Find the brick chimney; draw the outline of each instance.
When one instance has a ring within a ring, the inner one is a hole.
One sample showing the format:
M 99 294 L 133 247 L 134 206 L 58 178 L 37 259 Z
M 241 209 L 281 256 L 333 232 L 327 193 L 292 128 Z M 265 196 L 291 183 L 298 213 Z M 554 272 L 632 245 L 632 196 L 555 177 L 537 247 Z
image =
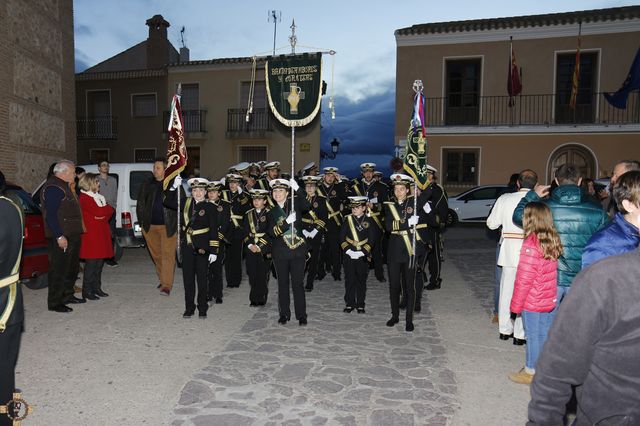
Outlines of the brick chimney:
M 147 69 L 156 69 L 164 67 L 169 61 L 169 43 L 167 37 L 167 28 L 171 25 L 160 15 L 156 15 L 146 21 L 146 25 L 149 26 L 149 33 L 147 41 L 147 47 L 146 51 L 147 57 Z

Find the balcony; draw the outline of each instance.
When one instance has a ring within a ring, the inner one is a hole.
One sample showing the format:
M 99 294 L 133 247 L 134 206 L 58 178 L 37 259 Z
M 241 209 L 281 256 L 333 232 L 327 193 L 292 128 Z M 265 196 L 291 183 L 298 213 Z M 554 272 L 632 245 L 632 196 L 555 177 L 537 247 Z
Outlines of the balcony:
M 247 109 L 228 109 L 227 118 L 227 128 L 226 135 L 227 139 L 238 139 L 242 138 L 253 139 L 263 139 L 268 137 L 267 132 L 273 131 L 271 116 L 267 108 L 255 108 L 249 118 L 249 122 L 246 121 Z
M 77 140 L 117 140 L 117 118 L 112 116 L 97 116 L 95 117 L 77 117 L 76 123 L 77 129 Z
M 185 134 L 206 133 L 206 110 L 182 110 L 182 115 L 184 126 L 184 130 Z M 163 132 L 168 133 L 169 111 L 163 111 Z
M 514 104 L 509 106 L 509 96 L 474 96 L 462 98 L 426 98 L 425 124 L 427 128 L 458 126 L 483 126 L 487 127 L 508 126 L 555 126 L 598 125 L 602 126 L 640 124 L 640 94 L 634 91 L 628 98 L 627 109 L 623 110 L 615 108 L 607 102 L 602 93 L 580 94 L 575 110 L 568 106 L 569 93 L 537 95 L 519 95 L 513 98 Z

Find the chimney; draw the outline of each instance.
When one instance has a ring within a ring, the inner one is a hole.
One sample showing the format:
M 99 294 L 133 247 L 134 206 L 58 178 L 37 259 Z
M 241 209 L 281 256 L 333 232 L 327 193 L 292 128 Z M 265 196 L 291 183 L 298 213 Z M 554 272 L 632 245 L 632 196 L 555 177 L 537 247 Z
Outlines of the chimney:
M 169 61 L 169 43 L 167 37 L 167 28 L 171 25 L 160 15 L 156 15 L 146 21 L 146 25 L 149 26 L 149 35 L 147 41 L 146 56 L 147 54 L 147 69 L 156 69 L 164 67 Z
M 187 47 L 182 47 L 180 48 L 179 57 L 179 61 L 180 63 L 184 63 L 189 62 L 190 51 L 189 50 Z

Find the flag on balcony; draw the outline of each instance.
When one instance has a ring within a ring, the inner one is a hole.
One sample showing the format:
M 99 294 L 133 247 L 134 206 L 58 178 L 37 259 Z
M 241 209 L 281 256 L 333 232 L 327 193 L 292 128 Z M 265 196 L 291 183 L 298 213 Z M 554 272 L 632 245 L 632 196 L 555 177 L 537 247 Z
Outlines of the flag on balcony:
M 179 86 L 178 93 L 174 95 L 171 104 L 168 128 L 167 167 L 165 171 L 165 177 L 163 183 L 163 188 L 166 189 L 172 180 L 183 171 L 187 163 L 187 153 L 184 136 L 184 131 L 182 114 L 180 102 L 180 88 Z
M 572 87 L 570 100 L 569 105 L 571 109 L 575 109 L 576 106 L 579 87 L 580 69 L 580 58 L 581 36 L 581 21 L 579 27 L 578 39 L 574 69 L 572 77 Z
M 413 89 L 415 93 L 413 103 L 414 107 L 407 138 L 406 151 L 404 158 L 403 168 L 415 181 L 416 185 L 423 190 L 428 186 L 429 180 L 427 170 L 427 145 L 424 114 L 424 105 L 423 84 L 421 80 L 416 80 L 413 85 Z
M 513 107 L 515 103 L 514 97 L 521 93 L 522 89 L 522 85 L 521 81 L 520 72 L 517 65 L 515 55 L 512 44 L 512 36 L 510 39 L 510 57 L 509 62 L 508 83 L 507 90 L 510 98 L 509 101 L 509 107 Z
M 629 72 L 622 86 L 619 90 L 612 94 L 605 93 L 604 95 L 607 101 L 613 106 L 620 109 L 626 109 L 628 97 L 631 91 L 640 89 L 640 47 L 637 51 Z

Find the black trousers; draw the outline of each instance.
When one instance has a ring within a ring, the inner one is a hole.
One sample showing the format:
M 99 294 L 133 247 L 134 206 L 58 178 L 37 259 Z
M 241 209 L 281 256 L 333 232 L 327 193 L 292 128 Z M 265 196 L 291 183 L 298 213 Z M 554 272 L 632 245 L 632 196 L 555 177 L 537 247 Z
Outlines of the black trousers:
M 345 294 L 344 299 L 347 307 L 365 308 L 366 286 L 366 282 L 369 271 L 369 267 L 368 262 L 364 256 L 358 259 L 351 259 L 347 254 L 343 258 L 344 269 L 345 273 Z
M 82 292 L 83 296 L 92 296 L 96 293 L 94 292 L 102 290 L 101 285 L 101 276 L 104 264 L 104 259 L 85 259 L 85 265 L 83 279 L 83 287 Z
M 12 395 L 15 389 L 15 368 L 18 357 L 21 339 L 22 328 L 23 324 L 19 323 L 8 326 L 3 333 L 0 333 L 0 405 L 6 405 L 7 402 L 12 399 Z M 6 414 L 0 414 L 0 426 L 10 426 L 14 423 L 8 418 Z
M 378 240 L 372 248 L 372 261 L 375 273 L 376 278 L 381 281 L 384 280 L 384 269 L 383 264 L 384 266 L 382 251 L 382 241 Z
M 322 236 L 318 233 L 315 238 L 311 239 L 312 240 L 307 239 L 307 245 L 310 249 L 310 256 L 306 266 L 307 273 L 306 278 L 306 288 L 313 288 L 313 284 L 317 274 L 319 268 L 321 257 Z
M 332 229 L 330 226 L 324 236 L 324 243 L 321 248 L 320 275 L 324 275 L 325 271 L 332 274 L 334 277 L 340 275 L 341 271 L 341 254 L 339 236 L 340 228 Z
M 307 318 L 305 291 L 303 286 L 305 262 L 305 257 L 297 256 L 299 257 L 274 258 L 274 263 L 276 268 L 278 279 L 278 286 L 279 312 L 281 317 L 291 318 L 290 301 L 290 287 L 293 293 L 295 314 L 298 320 Z
M 68 299 L 74 295 L 74 285 L 78 275 L 79 269 L 79 260 L 80 236 L 67 237 L 68 245 L 65 252 L 59 247 L 56 238 L 48 238 L 48 258 L 49 262 L 48 283 L 48 307 L 52 308 L 62 304 L 66 303 Z
M 251 303 L 256 304 L 264 304 L 267 302 L 268 290 L 268 285 L 270 269 L 270 261 L 264 257 L 263 253 L 254 253 L 248 250 L 245 254 L 246 267 L 249 280 L 250 288 L 249 298 Z
M 208 284 L 208 299 L 223 299 L 223 273 L 222 275 L 224 261 L 226 256 L 226 249 L 225 244 L 221 243 L 216 261 L 208 266 L 208 276 L 207 280 Z
M 413 310 L 415 305 L 416 291 L 414 277 L 415 279 L 415 268 L 409 268 L 408 258 L 406 262 L 399 263 L 397 262 L 391 262 L 388 264 L 389 272 L 389 279 L 390 301 L 393 318 L 399 318 L 399 309 L 400 295 L 401 291 L 406 290 L 405 294 L 406 308 L 406 321 L 410 323 L 413 319 Z
M 227 247 L 226 257 L 224 262 L 227 287 L 239 287 L 242 279 L 242 262 L 243 240 L 242 229 L 236 228 L 231 232 L 230 239 L 230 243 Z
M 196 296 L 196 279 L 197 281 L 197 308 L 200 313 L 206 313 L 208 309 L 207 292 L 207 273 L 209 264 L 208 259 L 208 254 L 199 254 L 195 253 L 192 246 L 182 243 L 182 250 L 183 258 L 182 267 L 183 279 L 185 291 L 185 311 L 194 312 L 196 307 L 194 300 Z
M 441 231 L 434 231 L 429 235 L 430 239 L 429 244 L 431 248 L 427 256 L 428 267 L 429 273 L 429 284 L 435 285 L 441 283 L 441 264 L 442 260 L 441 241 Z

